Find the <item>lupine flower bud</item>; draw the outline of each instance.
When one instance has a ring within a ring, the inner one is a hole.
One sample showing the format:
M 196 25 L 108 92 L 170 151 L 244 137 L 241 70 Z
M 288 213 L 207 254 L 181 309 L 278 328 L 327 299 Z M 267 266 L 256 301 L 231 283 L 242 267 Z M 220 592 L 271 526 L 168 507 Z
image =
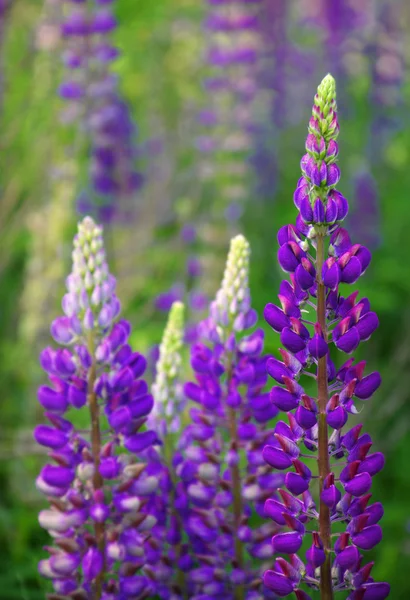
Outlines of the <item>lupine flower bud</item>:
M 49 376 L 50 386 L 40 385 L 38 396 L 50 425 L 37 425 L 34 435 L 37 442 L 49 449 L 50 464 L 44 465 L 36 482 L 38 489 L 50 497 L 51 509 L 40 512 L 39 522 L 55 539 L 56 548 L 50 549 L 50 558 L 39 564 L 40 573 L 52 580 L 55 592 L 67 594 L 74 590 L 84 598 L 104 598 L 118 593 L 126 580 L 126 572 L 135 573 L 143 563 L 149 530 L 154 523 L 141 502 L 140 495 L 153 492 L 158 480 L 143 473 L 145 465 L 135 461 L 133 454 L 142 452 L 158 440 L 155 432 L 141 429 L 153 405 L 145 382 L 140 378 L 145 369 L 145 359 L 127 344 L 131 329 L 129 323 L 119 319 L 120 305 L 115 292 L 116 283 L 107 266 L 101 228 L 88 216 L 79 225 L 74 241 L 72 274 L 67 278 L 67 292 L 63 301 L 64 317 L 56 318 L 50 330 L 56 342 L 66 348 L 48 348 L 41 353 L 41 363 Z M 77 430 L 66 417 L 78 410 L 88 416 L 91 427 L 84 432 Z M 121 556 L 123 568 L 114 582 L 113 577 L 117 555 Z M 149 581 L 141 574 L 139 580 L 143 593 L 152 590 Z M 131 552 L 124 537 L 125 533 L 135 537 L 135 548 Z M 115 559 L 112 555 L 113 539 L 118 543 Z M 103 426 L 103 413 L 108 421 L 108 427 Z M 121 450 L 121 446 L 129 449 L 128 455 Z
M 357 291 L 345 298 L 339 294 L 339 283 L 353 283 L 363 274 L 370 262 L 370 252 L 359 244 L 352 244 L 348 232 L 337 224 L 347 216 L 347 201 L 334 189 L 340 174 L 336 163 L 338 126 L 336 108 L 334 79 L 328 74 L 321 83 L 315 98 L 306 147 L 307 153 L 301 161 L 302 175 L 293 199 L 300 213 L 297 226 L 284 226 L 279 233 L 279 263 L 285 272 L 290 272 L 290 282 L 282 282 L 279 298 L 281 307 L 269 303 L 265 309 L 265 320 L 279 334 L 286 351 L 281 350 L 284 362 L 273 359 L 267 361 L 267 371 L 276 381 L 269 397 L 275 408 L 286 413 L 289 424 L 279 420 L 274 429 L 274 441 L 265 446 L 262 456 L 271 467 L 285 471 L 284 484 L 287 490 L 279 489 L 283 504 L 272 498 L 265 502 L 265 513 L 274 523 L 287 527 L 288 531 L 278 533 L 272 537 L 273 552 L 289 554 L 293 562 L 306 536 L 313 535 L 306 554 L 306 566 L 299 560 L 293 567 L 278 557 L 273 569 L 265 573 L 264 583 L 281 598 L 295 592 L 298 600 L 310 597 L 300 588 L 304 584 L 320 590 L 322 597 L 333 598 L 334 591 L 347 590 L 350 598 L 387 598 L 390 590 L 388 583 L 374 583 L 367 564 L 361 568 L 361 551 L 371 549 L 381 541 L 382 533 L 378 522 L 384 513 L 380 504 L 368 506 L 373 476 L 384 467 L 384 456 L 379 452 L 369 453 L 373 441 L 368 434 L 360 435 L 361 425 L 344 432 L 349 414 L 357 414 L 356 399 L 367 401 L 382 383 L 377 372 L 364 376 L 365 362 L 355 363 L 352 357 L 337 371 L 330 357 L 330 346 L 350 354 L 361 342 L 369 339 L 379 323 L 366 298 L 357 301 Z M 320 484 L 320 497 L 317 505 L 310 494 L 312 474 L 302 461 L 303 446 L 317 459 Z M 303 373 L 313 376 L 317 383 L 317 398 L 308 397 L 298 379 Z M 334 521 L 344 522 L 346 530 L 337 536 L 332 548 L 331 528 Z M 314 324 L 303 317 L 308 305 L 315 310 Z M 345 458 L 344 466 L 340 471 L 337 462 Z

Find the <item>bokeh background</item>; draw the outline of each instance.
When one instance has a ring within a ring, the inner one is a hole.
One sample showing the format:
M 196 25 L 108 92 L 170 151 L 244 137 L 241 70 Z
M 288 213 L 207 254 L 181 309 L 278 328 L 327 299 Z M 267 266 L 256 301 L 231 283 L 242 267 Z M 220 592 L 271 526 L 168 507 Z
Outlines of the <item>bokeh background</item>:
M 65 278 L 70 268 L 71 239 L 81 213 L 90 212 L 104 223 L 111 268 L 117 274 L 124 313 L 134 325 L 133 346 L 149 354 L 154 369 L 156 350 L 172 299 L 184 298 L 189 307 L 188 341 L 195 337 L 195 323 L 201 318 L 220 281 L 230 236 L 243 231 L 252 245 L 251 290 L 255 307 L 261 314 L 264 304 L 276 297 L 281 274 L 275 261 L 277 228 L 297 217 L 292 198 L 296 185 L 313 95 L 322 77 L 329 71 L 337 78 L 340 126 L 341 191 L 351 202 L 349 225 L 353 240 L 370 246 L 374 259 L 359 287 L 380 316 L 380 329 L 363 348 L 371 370 L 380 369 L 385 383 L 360 415 L 378 448 L 386 453 L 387 466 L 375 480 L 374 496 L 385 504 L 384 540 L 374 553 L 376 579 L 392 582 L 392 600 L 410 599 L 410 266 L 409 259 L 410 205 L 410 5 L 407 0 L 234 0 L 221 7 L 218 0 L 120 0 L 108 5 L 117 20 L 102 16 L 92 37 L 72 15 L 80 5 L 66 0 L 0 0 L 0 596 L 1 600 L 35 600 L 44 598 L 47 585 L 37 574 L 37 564 L 48 536 L 38 525 L 37 513 L 45 503 L 33 484 L 43 457 L 31 438 L 32 428 L 41 418 L 35 389 L 43 380 L 37 354 L 49 341 L 49 323 L 59 313 Z M 267 330 L 267 351 L 276 352 L 279 336 Z M 86 0 L 87 11 L 108 10 L 102 1 Z M 91 39 L 100 45 L 90 50 Z

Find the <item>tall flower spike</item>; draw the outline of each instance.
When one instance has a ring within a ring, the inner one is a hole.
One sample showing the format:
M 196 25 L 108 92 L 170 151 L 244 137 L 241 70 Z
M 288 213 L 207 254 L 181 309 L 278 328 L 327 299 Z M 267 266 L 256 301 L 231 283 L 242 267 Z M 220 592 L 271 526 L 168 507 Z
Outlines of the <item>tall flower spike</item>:
M 156 379 L 152 387 L 154 399 L 154 408 L 147 423 L 161 436 L 162 446 L 157 450 L 151 446 L 145 454 L 148 463 L 147 472 L 159 480 L 158 492 L 148 500 L 147 508 L 151 514 L 155 515 L 157 522 L 153 528 L 151 537 L 152 549 L 144 570 L 148 570 L 154 583 L 156 597 L 165 598 L 184 598 L 185 588 L 184 564 L 190 559 L 187 549 L 182 543 L 184 508 L 183 496 L 177 486 L 174 459 L 177 442 L 180 436 L 182 420 L 181 416 L 185 403 L 181 381 L 181 353 L 183 345 L 185 306 L 180 302 L 174 302 L 171 308 L 159 351 L 159 359 L 157 363 Z
M 362 424 L 343 432 L 350 414 L 357 414 L 356 399 L 367 401 L 380 385 L 380 375 L 376 372 L 364 376 L 365 361 L 355 363 L 351 357 L 337 370 L 331 358 L 331 346 L 349 355 L 363 341 L 368 340 L 379 324 L 367 298 L 357 300 L 357 291 L 345 298 L 339 292 L 339 283 L 354 283 L 369 266 L 371 255 L 365 247 L 351 242 L 347 231 L 340 226 L 348 211 L 347 201 L 335 188 L 340 176 L 336 161 L 338 150 L 336 140 L 339 130 L 336 111 L 335 82 L 330 74 L 322 82 L 315 97 L 306 145 L 307 153 L 301 161 L 302 175 L 293 198 L 299 211 L 296 224 L 283 227 L 278 233 L 279 248 L 278 259 L 283 270 L 290 273 L 290 281 L 281 282 L 279 298 L 281 307 L 269 303 L 265 308 L 265 320 L 281 335 L 283 362 L 271 358 L 267 364 L 268 372 L 277 382 L 269 394 L 273 405 L 287 414 L 289 424 L 280 421 L 275 428 L 273 445 L 265 447 L 263 455 L 268 464 L 285 472 L 285 488 L 279 491 L 283 501 L 281 506 L 275 499 L 266 501 L 265 512 L 275 523 L 283 523 L 290 530 L 272 538 L 273 551 L 290 555 L 290 564 L 278 557 L 273 569 L 265 572 L 265 585 L 282 598 L 295 592 L 297 598 L 311 598 L 300 587 L 304 582 L 309 588 L 320 589 L 321 600 L 333 600 L 335 591 L 349 590 L 349 600 L 378 598 L 382 600 L 389 595 L 389 584 L 376 582 L 370 577 L 371 563 L 362 567 L 360 551 L 372 549 L 382 538 L 379 522 L 384 512 L 380 502 L 369 505 L 372 477 L 384 467 L 384 456 L 379 452 L 369 453 L 373 441 L 368 434 L 361 435 Z M 308 457 L 318 460 L 319 502 L 315 502 L 310 492 L 312 471 L 303 463 L 306 448 L 309 452 Z M 316 397 L 307 396 L 298 378 L 306 374 L 314 377 L 317 385 Z M 312 535 L 305 564 L 295 556 L 307 535 Z M 332 546 L 332 524 L 341 521 L 346 527 Z
M 263 330 L 249 331 L 256 324 L 257 315 L 250 305 L 248 278 L 250 248 L 245 238 L 241 234 L 232 240 L 222 285 L 210 309 L 210 316 L 199 325 L 200 340 L 191 347 L 191 364 L 197 381 L 185 383 L 185 394 L 194 404 L 190 410 L 191 422 L 182 433 L 178 452 L 175 457 L 179 505 L 184 507 L 184 524 L 192 551 L 191 560 L 184 563 L 187 574 L 187 585 L 192 599 L 221 598 L 228 600 L 256 599 L 261 597 L 261 568 L 255 559 L 265 559 L 273 554 L 269 540 L 278 528 L 274 523 L 252 530 L 249 524 L 252 508 L 262 515 L 264 502 L 267 497 L 266 489 L 270 493 L 283 483 L 283 474 L 269 474 L 260 456 L 263 446 L 274 441 L 265 424 L 277 414 L 277 409 L 269 404 L 269 396 L 263 392 L 267 379 L 265 369 L 266 359 L 263 355 Z M 264 590 L 266 599 L 273 597 L 269 590 Z
M 39 569 L 41 574 L 52 580 L 55 592 L 65 597 L 72 594 L 90 600 L 117 597 L 131 598 L 138 594 L 151 594 L 152 586 L 146 576 L 136 574 L 144 561 L 144 547 L 155 520 L 147 511 L 142 498 L 147 486 L 147 476 L 144 472 L 145 465 L 136 459 L 139 453 L 151 446 L 158 438 L 153 431 L 141 430 L 154 403 L 142 378 L 146 364 L 145 357 L 132 350 L 127 342 L 131 329 L 128 322 L 118 319 L 120 305 L 115 292 L 116 282 L 107 267 L 101 229 L 89 216 L 79 224 L 74 242 L 72 274 L 67 279 L 67 293 L 63 299 L 64 316 L 58 318 L 52 323 L 51 332 L 55 341 L 64 348 L 46 348 L 40 355 L 41 366 L 49 374 L 50 386 L 42 385 L 38 391 L 38 398 L 49 424 L 37 426 L 34 433 L 36 441 L 49 450 L 50 462 L 44 466 L 36 482 L 38 489 L 50 499 L 51 508 L 40 512 L 40 525 L 49 531 L 54 540 L 54 546 L 48 548 L 51 557 L 40 562 Z M 81 408 L 83 423 L 88 418 L 91 427 L 85 431 L 76 429 L 69 417 Z M 151 477 L 148 484 L 155 488 L 156 480 Z

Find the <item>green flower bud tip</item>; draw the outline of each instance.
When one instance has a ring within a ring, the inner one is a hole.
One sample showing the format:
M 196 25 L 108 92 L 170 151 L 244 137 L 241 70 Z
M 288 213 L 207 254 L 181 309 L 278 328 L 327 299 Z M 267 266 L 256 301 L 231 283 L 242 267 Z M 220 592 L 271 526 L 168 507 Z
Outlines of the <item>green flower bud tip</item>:
M 160 354 L 157 365 L 157 376 L 152 388 L 155 399 L 160 402 L 165 402 L 170 391 L 168 388 L 172 381 L 178 376 L 181 365 L 181 358 L 180 353 L 183 345 L 184 325 L 184 316 L 185 308 L 183 303 L 179 302 L 174 302 L 170 310 L 168 319 L 160 347 Z

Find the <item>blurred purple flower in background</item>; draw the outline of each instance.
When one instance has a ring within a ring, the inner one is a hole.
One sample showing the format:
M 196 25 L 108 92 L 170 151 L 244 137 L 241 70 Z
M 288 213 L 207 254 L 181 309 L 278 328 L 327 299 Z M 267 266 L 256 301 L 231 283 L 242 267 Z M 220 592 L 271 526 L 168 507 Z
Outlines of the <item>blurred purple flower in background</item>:
M 135 197 L 142 184 L 142 175 L 136 170 L 137 148 L 136 143 L 137 131 L 127 104 L 119 95 L 117 75 L 111 72 L 111 65 L 119 55 L 119 50 L 112 44 L 111 35 L 118 24 L 112 10 L 113 2 L 88 0 L 84 2 L 71 1 L 63 2 L 64 14 L 60 32 L 64 42 L 63 62 L 67 70 L 66 80 L 59 87 L 59 94 L 68 104 L 61 118 L 67 122 L 77 121 L 80 130 L 86 137 L 89 154 L 88 186 L 79 196 L 77 204 L 78 211 L 82 214 L 95 214 L 96 218 L 104 222 L 116 221 L 126 222 L 135 210 Z

